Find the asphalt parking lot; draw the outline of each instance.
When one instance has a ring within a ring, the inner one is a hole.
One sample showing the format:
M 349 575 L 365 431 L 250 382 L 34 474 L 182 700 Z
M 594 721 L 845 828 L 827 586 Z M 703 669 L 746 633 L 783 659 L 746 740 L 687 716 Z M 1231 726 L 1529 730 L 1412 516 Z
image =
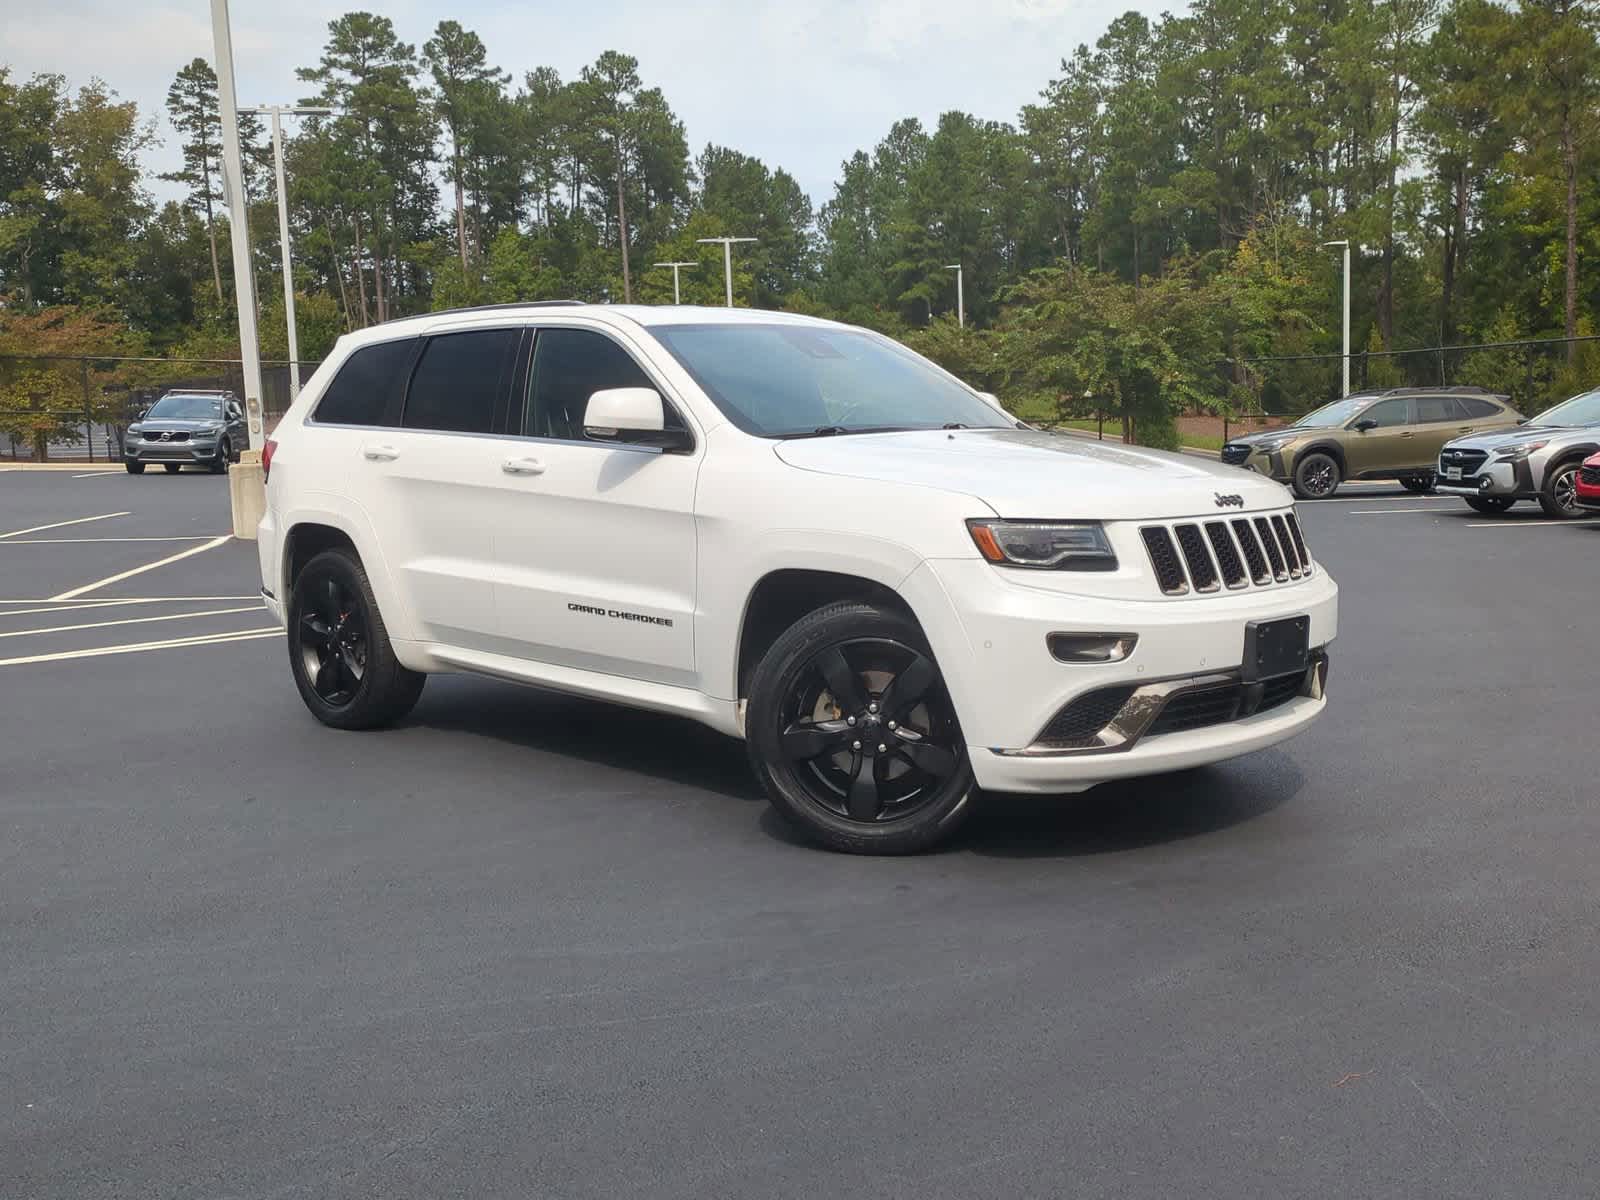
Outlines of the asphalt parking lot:
M 226 481 L 199 474 L 33 473 L 0 469 L 0 1196 L 19 1197 L 1395 1196 L 1592 1196 L 1600 1008 L 1595 596 L 1600 583 L 1600 523 L 1553 524 L 1530 505 L 1491 520 L 1452 500 L 1363 487 L 1301 510 L 1307 539 L 1344 588 L 1327 716 L 1305 737 L 1235 763 L 1062 799 L 991 798 L 952 848 L 906 861 L 843 858 L 798 845 L 767 812 L 735 744 L 688 723 L 476 680 L 435 678 L 403 728 L 345 735 L 315 725 L 291 687 L 281 641 L 258 604 L 253 544 L 227 540 Z

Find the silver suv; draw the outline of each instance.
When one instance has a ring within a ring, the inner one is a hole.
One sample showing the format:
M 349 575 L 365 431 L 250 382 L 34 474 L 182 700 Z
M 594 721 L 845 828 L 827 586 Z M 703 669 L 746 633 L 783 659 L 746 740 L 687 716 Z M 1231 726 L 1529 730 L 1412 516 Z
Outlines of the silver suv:
M 1600 449 L 1600 388 L 1570 398 L 1536 416 L 1517 429 L 1480 433 L 1456 439 L 1444 445 L 1437 462 L 1438 492 L 1461 496 L 1469 506 L 1480 513 L 1503 513 L 1519 500 L 1537 500 L 1548 516 L 1565 519 L 1594 515 L 1577 504 L 1575 480 L 1582 461 Z

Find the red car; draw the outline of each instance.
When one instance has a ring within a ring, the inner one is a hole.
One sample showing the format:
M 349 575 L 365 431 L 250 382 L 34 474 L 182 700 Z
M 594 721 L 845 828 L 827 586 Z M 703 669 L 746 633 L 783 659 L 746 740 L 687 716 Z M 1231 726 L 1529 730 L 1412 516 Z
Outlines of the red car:
M 1582 463 L 1576 479 L 1576 502 L 1578 506 L 1600 513 L 1600 452 L 1589 457 Z

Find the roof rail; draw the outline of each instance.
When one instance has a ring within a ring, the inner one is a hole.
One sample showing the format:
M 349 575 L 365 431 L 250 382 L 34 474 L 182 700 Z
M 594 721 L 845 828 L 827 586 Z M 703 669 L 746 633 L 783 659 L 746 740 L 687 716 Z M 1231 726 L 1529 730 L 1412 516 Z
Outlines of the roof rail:
M 573 299 L 504 302 L 491 304 L 463 306 L 400 317 L 391 318 L 383 323 L 391 323 L 397 321 L 456 314 L 528 308 L 584 306 L 587 302 Z
M 1382 394 L 1389 395 L 1446 394 L 1450 395 L 1463 394 L 1496 394 L 1485 388 L 1475 385 L 1427 385 L 1425 386 L 1405 386 L 1390 389 Z

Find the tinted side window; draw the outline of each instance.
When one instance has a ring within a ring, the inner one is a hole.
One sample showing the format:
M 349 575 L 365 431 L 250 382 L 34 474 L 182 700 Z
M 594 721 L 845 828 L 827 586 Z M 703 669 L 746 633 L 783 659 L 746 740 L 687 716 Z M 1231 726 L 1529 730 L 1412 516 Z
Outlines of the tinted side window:
M 1485 400 L 1467 397 L 1457 399 L 1457 403 L 1464 407 L 1469 419 L 1482 419 L 1494 417 L 1501 415 L 1502 411 L 1497 405 Z
M 351 354 L 329 385 L 314 411 L 313 420 L 320 423 L 362 425 L 386 425 L 390 405 L 403 381 L 402 375 L 416 342 L 409 338 L 359 348 Z
M 408 428 L 458 432 L 487 433 L 494 431 L 496 415 L 520 333 L 512 328 L 435 335 L 428 339 L 408 388 L 402 425 Z
M 1403 399 L 1394 399 L 1381 402 L 1373 405 L 1360 414 L 1359 420 L 1375 420 L 1379 427 L 1391 427 L 1402 426 L 1408 423 L 1408 402 Z
M 1456 398 L 1445 396 L 1420 396 L 1416 399 L 1418 423 L 1439 423 L 1459 421 L 1466 419 L 1465 412 Z
M 552 328 L 538 331 L 521 432 L 528 436 L 568 440 L 582 440 L 584 412 L 589 398 L 595 391 L 625 387 L 655 387 L 654 383 L 623 347 L 604 335 L 589 330 Z M 666 428 L 683 428 L 681 418 L 666 404 Z

